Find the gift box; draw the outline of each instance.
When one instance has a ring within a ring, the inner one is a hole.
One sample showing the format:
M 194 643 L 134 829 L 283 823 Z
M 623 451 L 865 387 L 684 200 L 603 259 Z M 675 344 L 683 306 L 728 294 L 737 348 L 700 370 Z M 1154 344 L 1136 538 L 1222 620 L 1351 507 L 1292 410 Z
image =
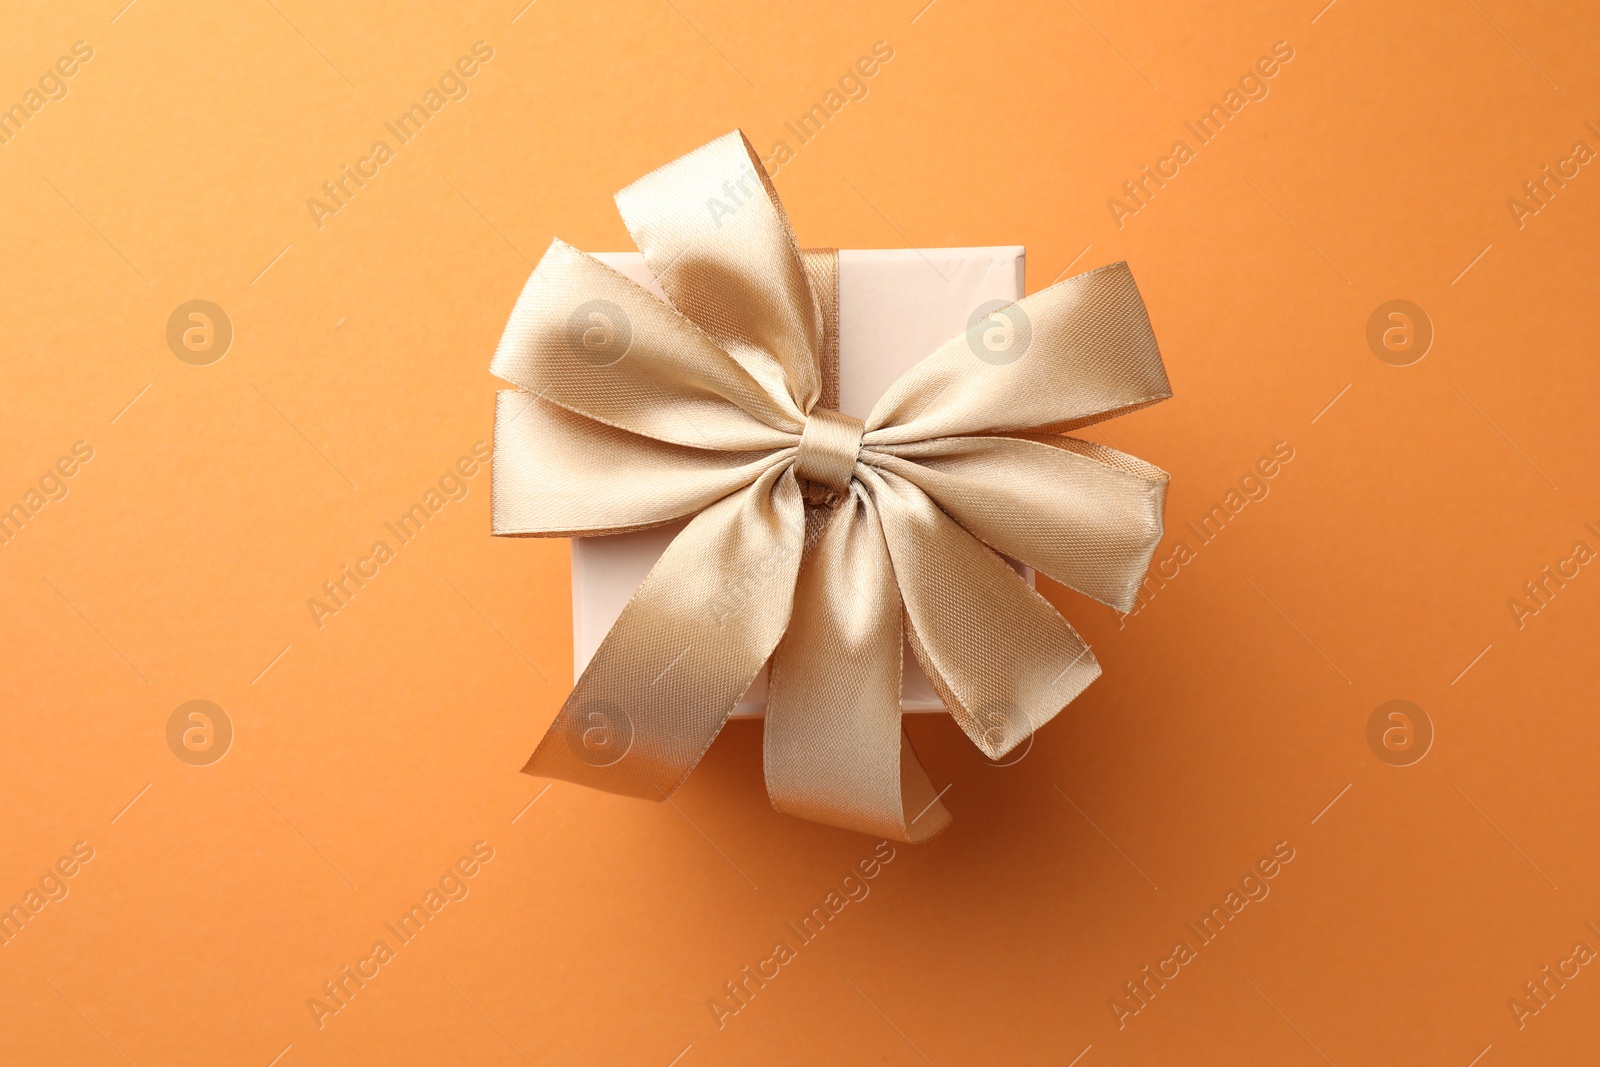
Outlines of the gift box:
M 864 419 L 878 399 L 904 372 L 985 313 L 1023 297 L 1025 250 L 1019 246 L 965 248 L 840 250 L 838 254 L 839 411 Z M 637 532 L 572 539 L 572 576 L 574 676 L 580 676 L 622 610 L 666 548 L 688 520 Z M 908 648 L 904 652 L 903 711 L 941 712 L 945 708 Z M 639 253 L 598 253 L 595 257 L 662 299 L 667 299 Z M 768 671 L 764 668 L 732 713 L 738 717 L 760 717 L 765 711 Z M 1032 569 L 1013 564 L 1031 585 Z
M 574 550 L 578 679 L 523 771 L 654 801 L 682 787 L 732 714 L 763 714 L 763 765 L 769 800 L 787 814 L 908 842 L 928 841 L 951 823 L 901 721 L 906 711 L 945 711 L 983 754 L 1001 760 L 1052 719 L 1102 673 L 1087 643 L 1026 578 L 1019 562 L 1119 611 L 1128 611 L 1161 535 L 1167 477 L 1157 466 L 1069 433 L 1172 395 L 1141 295 L 1125 262 L 1096 268 L 1024 297 L 1022 249 L 862 252 L 801 248 L 753 147 L 735 130 L 637 179 L 614 198 L 640 255 L 601 260 L 554 239 L 517 298 L 490 369 L 513 386 L 496 398 L 492 532 L 499 537 L 600 538 Z

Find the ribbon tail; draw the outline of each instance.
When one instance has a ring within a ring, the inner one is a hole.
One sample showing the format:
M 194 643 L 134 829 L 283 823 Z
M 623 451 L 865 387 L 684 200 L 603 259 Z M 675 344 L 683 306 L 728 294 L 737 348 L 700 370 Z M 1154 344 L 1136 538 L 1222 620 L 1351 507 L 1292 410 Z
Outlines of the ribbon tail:
M 829 516 L 802 559 L 788 631 L 774 655 L 764 732 L 764 764 L 769 797 L 777 810 L 806 819 L 910 843 L 925 841 L 943 830 L 951 820 L 901 726 L 902 607 L 883 530 L 872 503 L 858 486 Z
M 658 800 L 673 794 L 710 747 L 736 703 L 769 658 L 788 626 L 803 540 L 804 509 L 797 482 L 786 465 L 771 468 L 747 488 L 722 499 L 697 515 L 670 545 L 613 626 L 524 769 L 529 774 L 560 779 L 622 795 Z
M 924 493 L 894 473 L 861 465 L 856 469 L 878 507 L 905 610 L 909 643 L 929 680 L 969 739 L 992 760 L 1003 757 L 1056 714 L 1101 674 L 1090 649 L 1068 623 L 1002 559 L 940 510 Z

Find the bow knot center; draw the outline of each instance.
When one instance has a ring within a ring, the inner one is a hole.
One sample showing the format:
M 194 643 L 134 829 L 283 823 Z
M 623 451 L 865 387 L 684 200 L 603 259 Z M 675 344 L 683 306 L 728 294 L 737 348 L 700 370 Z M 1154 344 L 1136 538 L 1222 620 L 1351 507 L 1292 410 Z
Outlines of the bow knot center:
M 864 422 L 849 415 L 831 409 L 816 407 L 810 412 L 801 436 L 795 460 L 795 473 L 802 481 L 814 483 L 837 492 L 848 488 L 862 441 Z

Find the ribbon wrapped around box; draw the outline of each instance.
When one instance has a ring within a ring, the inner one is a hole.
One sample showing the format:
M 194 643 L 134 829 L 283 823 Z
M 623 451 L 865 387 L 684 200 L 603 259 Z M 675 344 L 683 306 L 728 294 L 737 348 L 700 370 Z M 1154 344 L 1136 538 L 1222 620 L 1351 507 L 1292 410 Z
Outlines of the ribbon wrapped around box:
M 901 727 L 901 647 L 908 646 L 951 715 L 980 751 L 998 760 L 1043 726 L 1100 674 L 1088 645 L 1001 555 L 1122 611 L 1130 607 L 1161 535 L 1167 475 L 1147 462 L 1065 433 L 1168 398 L 1171 391 L 1141 298 L 1124 263 L 1084 273 L 995 311 L 915 364 L 861 421 L 837 411 L 837 258 L 832 249 L 802 250 L 753 149 L 737 130 L 645 176 L 616 195 L 624 222 L 670 304 L 558 239 L 546 252 L 521 293 L 490 367 L 517 387 L 497 397 L 493 475 L 493 533 L 510 536 L 584 537 L 633 531 L 688 519 L 602 642 L 524 770 L 630 796 L 662 800 L 683 784 L 759 671 L 771 661 L 764 733 L 765 778 L 773 806 L 789 814 L 907 842 L 930 839 L 951 819 Z

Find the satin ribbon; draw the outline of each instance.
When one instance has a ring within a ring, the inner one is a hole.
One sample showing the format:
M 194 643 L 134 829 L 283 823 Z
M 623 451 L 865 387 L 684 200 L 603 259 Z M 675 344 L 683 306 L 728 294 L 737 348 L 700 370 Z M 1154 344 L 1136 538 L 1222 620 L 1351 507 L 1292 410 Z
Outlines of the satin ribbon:
M 1137 458 L 1063 433 L 1167 398 L 1171 391 L 1140 295 L 1124 263 L 1083 273 L 1019 301 L 945 343 L 894 383 L 863 422 L 832 409 L 838 267 L 832 253 L 802 252 L 755 152 L 737 130 L 641 178 L 616 196 L 623 219 L 670 304 L 557 239 L 521 292 L 490 369 L 519 388 L 498 395 L 493 470 L 493 533 L 564 538 L 612 534 L 689 519 L 621 613 L 524 770 L 630 796 L 663 800 L 685 781 L 763 665 L 772 664 L 763 742 L 767 790 L 778 811 L 897 840 L 926 841 L 951 819 L 901 727 L 902 648 L 908 645 L 958 725 L 990 759 L 1001 759 L 1099 677 L 1099 664 L 1074 629 L 1001 558 L 1008 557 L 1121 611 L 1130 608 L 1161 535 L 1167 474 Z

